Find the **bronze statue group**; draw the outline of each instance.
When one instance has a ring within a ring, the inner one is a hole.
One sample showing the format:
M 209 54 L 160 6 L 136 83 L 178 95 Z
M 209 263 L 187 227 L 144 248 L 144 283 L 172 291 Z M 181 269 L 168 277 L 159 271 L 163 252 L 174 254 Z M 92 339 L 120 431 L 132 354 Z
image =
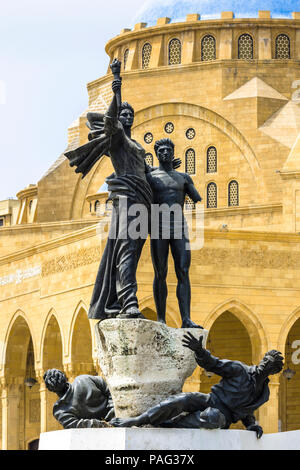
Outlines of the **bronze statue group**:
M 114 60 L 111 66 L 114 77 L 112 87 L 114 95 L 106 114 L 88 113 L 89 142 L 75 150 L 65 153 L 71 164 L 84 177 L 104 155 L 110 156 L 115 172 L 107 179 L 109 198 L 113 204 L 110 231 L 97 275 L 88 316 L 92 319 L 104 320 L 111 318 L 144 318 L 138 306 L 136 272 L 139 259 L 147 236 L 130 237 L 128 227 L 134 218 L 129 209 L 135 204 L 142 204 L 146 209 L 150 220 L 152 208 L 156 205 L 169 208 L 179 205 L 181 214 L 180 227 L 182 236 L 178 237 L 178 221 L 170 217 L 166 236 L 163 211 L 158 220 L 158 226 L 150 230 L 151 253 L 155 276 L 153 286 L 158 321 L 165 323 L 166 315 L 168 253 L 171 248 L 177 279 L 177 295 L 182 321 L 182 328 L 203 328 L 191 321 L 190 314 L 191 291 L 189 277 L 191 254 L 187 248 L 188 238 L 183 211 L 186 195 L 195 203 L 202 200 L 189 174 L 176 171 L 181 162 L 174 158 L 174 143 L 169 139 L 161 139 L 153 145 L 159 162 L 159 168 L 150 167 L 145 161 L 145 151 L 141 145 L 131 138 L 131 130 L 134 119 L 134 109 L 127 103 L 121 103 L 120 61 Z M 215 358 L 202 345 L 202 336 L 199 341 L 188 331 L 184 336 L 183 345 L 193 351 L 198 365 L 208 371 L 221 376 L 220 382 L 213 386 L 209 395 L 200 392 L 184 393 L 172 396 L 138 416 L 126 419 L 115 417 L 112 399 L 106 383 L 102 377 L 86 375 L 77 376 L 72 384 L 68 382 L 64 373 L 55 369 L 48 370 L 44 377 L 47 388 L 58 395 L 58 401 L 54 404 L 53 414 L 64 428 L 127 427 L 151 425 L 155 427 L 228 429 L 231 424 L 241 420 L 247 430 L 255 431 L 259 439 L 264 432 L 256 422 L 254 412 L 269 399 L 269 376 L 280 372 L 283 367 L 283 358 L 280 352 L 274 350 L 268 351 L 258 365 L 249 366 L 241 362 Z

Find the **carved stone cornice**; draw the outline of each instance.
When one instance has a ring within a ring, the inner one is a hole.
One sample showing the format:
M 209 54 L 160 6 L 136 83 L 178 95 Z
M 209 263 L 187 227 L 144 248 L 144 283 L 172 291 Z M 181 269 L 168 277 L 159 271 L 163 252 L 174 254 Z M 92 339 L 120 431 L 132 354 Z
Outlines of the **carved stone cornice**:
M 240 249 L 210 248 L 205 247 L 201 250 L 193 252 L 193 263 L 200 265 L 216 265 L 220 267 L 237 267 L 242 268 L 257 267 L 267 269 L 283 269 L 300 270 L 300 252 L 293 252 L 281 250 L 272 250 L 250 249 L 242 248 Z
M 167 23 L 167 24 L 141 28 L 123 32 L 117 36 L 108 41 L 105 48 L 106 53 L 110 55 L 115 48 L 121 46 L 130 41 L 145 39 L 145 38 L 149 39 L 154 36 L 164 34 L 168 34 L 172 33 L 177 34 L 184 31 L 188 28 L 190 30 L 212 30 L 226 28 L 231 28 L 233 29 L 242 27 L 246 25 L 249 28 L 253 27 L 254 28 L 260 27 L 265 28 L 269 28 L 273 27 L 278 28 L 284 28 L 288 27 L 293 28 L 299 28 L 300 23 L 299 19 L 269 18 L 231 18 L 223 19 L 215 19 L 191 21 L 185 21 L 174 23 Z

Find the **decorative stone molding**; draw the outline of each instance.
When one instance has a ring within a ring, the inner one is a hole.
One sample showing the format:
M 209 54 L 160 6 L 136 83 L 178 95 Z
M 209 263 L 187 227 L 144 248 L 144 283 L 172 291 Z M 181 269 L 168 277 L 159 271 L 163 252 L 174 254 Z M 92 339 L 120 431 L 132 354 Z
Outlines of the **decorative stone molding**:
M 229 250 L 221 248 L 204 248 L 201 250 L 193 252 L 193 262 L 202 265 L 217 265 L 223 268 L 225 266 L 248 268 L 253 266 L 268 269 L 287 269 L 300 270 L 300 252 L 298 252 L 267 250 L 235 249 Z
M 46 262 L 42 266 L 42 272 L 41 276 L 44 278 L 50 275 L 63 272 L 94 263 L 99 261 L 102 251 L 100 246 L 95 246 L 90 248 L 83 248 L 75 252 L 70 253 L 66 255 L 56 257 Z

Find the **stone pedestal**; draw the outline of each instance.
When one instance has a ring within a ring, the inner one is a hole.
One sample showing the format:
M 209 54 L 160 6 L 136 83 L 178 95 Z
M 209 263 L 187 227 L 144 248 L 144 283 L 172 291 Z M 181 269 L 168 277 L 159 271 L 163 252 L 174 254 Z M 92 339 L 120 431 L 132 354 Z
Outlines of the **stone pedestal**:
M 153 450 L 171 450 L 175 451 L 194 450 L 300 450 L 300 430 L 273 434 L 265 434 L 259 441 L 254 432 L 243 430 L 216 430 L 182 429 L 144 428 L 110 428 L 108 429 L 74 429 L 41 433 L 40 438 L 39 450 Z
M 97 323 L 96 329 L 99 363 L 112 395 L 117 417 L 132 417 L 140 414 L 171 395 L 181 393 L 184 382 L 193 372 L 197 365 L 192 351 L 182 345 L 182 337 L 189 330 L 196 338 L 203 336 L 203 346 L 205 346 L 208 331 L 201 329 L 175 329 L 154 321 L 138 319 L 110 319 Z

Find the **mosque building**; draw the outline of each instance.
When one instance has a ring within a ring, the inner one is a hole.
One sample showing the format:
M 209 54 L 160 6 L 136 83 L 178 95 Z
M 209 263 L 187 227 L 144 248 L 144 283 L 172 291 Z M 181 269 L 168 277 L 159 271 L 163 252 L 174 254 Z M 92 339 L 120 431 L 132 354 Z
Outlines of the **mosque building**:
M 202 243 L 191 251 L 192 320 L 209 330 L 208 347 L 215 356 L 257 364 L 267 350 L 277 349 L 285 353 L 285 370 L 281 375 L 272 376 L 270 383 L 270 401 L 258 411 L 257 419 L 266 433 L 300 429 L 300 73 L 300 16 L 298 0 L 185 0 L 149 0 L 136 16 L 134 29 L 124 29 L 107 43 L 108 64 L 116 57 L 122 62 L 123 96 L 136 110 L 132 137 L 145 147 L 147 162 L 156 166 L 158 162 L 154 150 L 155 140 L 170 137 L 175 145 L 175 153 L 182 161 L 181 171 L 189 173 L 203 198 L 204 226 Z M 108 156 L 101 159 L 84 179 L 75 173 L 63 152 L 37 183 L 19 191 L 16 200 L 0 201 L 0 379 L 1 399 L 0 440 L 2 449 L 34 449 L 41 433 L 61 428 L 51 415 L 55 396 L 46 390 L 43 380 L 44 371 L 53 367 L 63 370 L 71 382 L 78 374 L 99 374 L 93 321 L 88 321 L 87 312 L 105 241 L 101 222 L 104 216 L 97 210 L 107 198 L 105 179 L 113 170 Z M 68 151 L 87 142 L 86 115 L 88 111 L 104 112 L 110 104 L 112 75 L 108 66 L 106 75 L 87 84 L 89 100 L 86 110 L 68 128 Z M 138 270 L 138 295 L 141 309 L 146 318 L 156 320 L 152 289 L 153 271 L 148 240 L 144 247 Z M 167 325 L 180 328 L 180 318 L 176 296 L 176 276 L 170 255 L 168 280 Z M 208 391 L 218 378 L 198 368 L 185 384 L 184 391 Z M 185 212 L 195 220 L 198 212 L 192 201 L 187 199 Z

